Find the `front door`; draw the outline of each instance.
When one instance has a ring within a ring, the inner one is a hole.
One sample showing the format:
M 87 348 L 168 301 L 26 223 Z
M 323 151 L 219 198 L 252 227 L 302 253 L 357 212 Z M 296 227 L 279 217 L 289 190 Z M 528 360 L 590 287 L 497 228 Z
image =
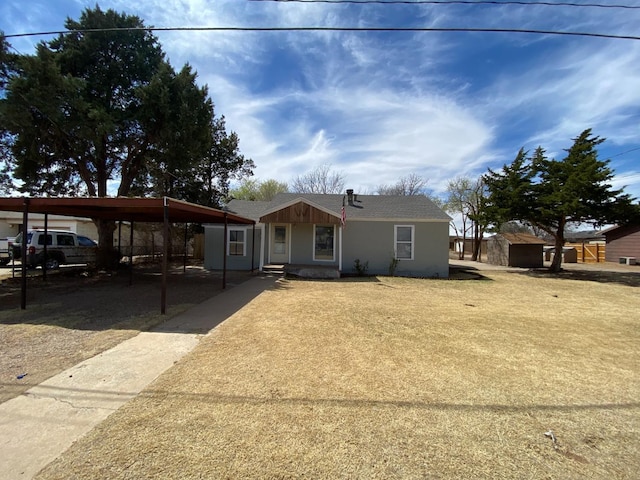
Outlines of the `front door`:
M 282 264 L 289 263 L 289 230 L 288 225 L 272 225 L 271 232 L 271 241 L 270 262 L 276 264 Z

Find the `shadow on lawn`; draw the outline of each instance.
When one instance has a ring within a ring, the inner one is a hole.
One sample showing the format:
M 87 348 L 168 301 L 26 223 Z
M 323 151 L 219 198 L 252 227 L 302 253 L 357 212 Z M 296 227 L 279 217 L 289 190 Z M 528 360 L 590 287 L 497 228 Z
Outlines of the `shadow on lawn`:
M 29 278 L 27 290 L 27 309 L 20 310 L 21 287 L 19 278 L 4 282 L 0 286 L 0 325 L 24 324 L 57 326 L 70 329 L 99 331 L 108 329 L 147 330 L 170 319 L 173 315 L 223 293 L 221 273 L 197 269 L 172 268 L 167 279 L 167 315 L 160 315 L 161 295 L 161 277 L 158 266 L 135 267 L 132 279 L 127 268 L 112 272 L 74 272 L 61 270 L 53 273 L 45 282 L 39 277 Z M 227 272 L 227 286 L 229 291 L 253 277 L 250 272 Z
M 139 395 L 148 398 L 159 397 L 164 401 L 172 398 L 208 404 L 297 405 L 319 405 L 331 407 L 365 407 L 378 408 L 382 407 L 423 409 L 427 410 L 480 411 L 499 413 L 511 413 L 537 411 L 562 411 L 567 412 L 597 410 L 615 410 L 636 409 L 640 408 L 640 402 L 614 403 L 581 403 L 561 405 L 549 404 L 490 404 L 429 402 L 412 400 L 340 398 L 317 398 L 274 396 L 231 395 L 200 393 L 193 393 L 182 391 L 155 390 L 151 388 L 142 391 Z M 85 389 L 65 388 L 57 386 L 39 385 L 41 391 L 37 394 L 42 397 L 60 398 L 65 396 L 65 392 L 77 398 L 79 394 L 86 394 L 86 398 L 105 400 L 123 395 L 134 396 L 138 393 L 95 389 Z M 45 394 L 46 389 L 50 391 L 49 395 Z
M 640 272 L 622 272 L 566 269 L 556 273 L 551 272 L 547 269 L 532 269 L 519 272 L 511 272 L 521 275 L 528 276 L 534 278 L 548 278 L 569 280 L 588 281 L 603 283 L 613 283 L 626 286 L 636 287 L 640 287 Z
M 449 280 L 470 280 L 489 281 L 493 281 L 493 280 L 483 275 L 477 268 L 470 266 L 458 266 L 450 265 L 449 272 Z

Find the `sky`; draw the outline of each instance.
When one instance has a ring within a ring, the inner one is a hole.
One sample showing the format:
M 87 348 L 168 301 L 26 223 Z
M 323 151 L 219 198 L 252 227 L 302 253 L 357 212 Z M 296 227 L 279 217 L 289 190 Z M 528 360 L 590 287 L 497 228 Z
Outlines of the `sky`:
M 610 159 L 615 175 L 612 185 L 640 198 L 640 40 L 520 33 L 457 32 L 255 31 L 164 31 L 156 33 L 169 61 L 178 70 L 187 62 L 197 71 L 199 84 L 207 85 L 218 114 L 226 117 L 227 130 L 238 133 L 241 153 L 255 161 L 254 179 L 290 182 L 296 177 L 325 164 L 344 176 L 346 187 L 366 195 L 413 173 L 426 179 L 429 193 L 443 196 L 448 181 L 463 175 L 473 178 L 512 161 L 521 147 L 531 151 L 541 145 L 552 158 L 563 159 L 574 138 L 587 128 L 607 140 L 599 146 L 600 159 Z M 584 32 L 638 37 L 640 9 L 501 4 L 339 3 L 225 0 L 101 0 L 100 7 L 138 16 L 150 27 L 398 27 L 509 29 Z M 67 16 L 77 21 L 83 9 L 95 7 L 95 0 L 3 0 L 0 6 L 0 28 L 6 35 L 63 30 Z M 54 36 L 8 38 L 19 53 L 33 53 L 35 44 Z M 599 0 L 605 4 L 639 5 L 631 0 Z

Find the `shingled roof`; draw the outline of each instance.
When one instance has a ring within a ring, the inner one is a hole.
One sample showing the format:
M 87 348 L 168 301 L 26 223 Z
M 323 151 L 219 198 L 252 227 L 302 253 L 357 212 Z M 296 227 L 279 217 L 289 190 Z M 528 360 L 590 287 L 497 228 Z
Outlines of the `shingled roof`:
M 253 219 L 257 221 L 264 213 L 276 210 L 280 205 L 285 206 L 300 199 L 334 213 L 338 218 L 341 214 L 341 207 L 345 206 L 347 220 L 381 220 L 444 221 L 449 221 L 450 217 L 431 200 L 424 195 L 406 196 L 364 195 L 355 195 L 353 203 L 349 204 L 346 195 L 338 194 L 318 194 L 280 193 L 270 202 L 235 200 L 228 203 L 227 211 L 234 214 Z
M 495 237 L 501 237 L 505 239 L 509 244 L 514 245 L 536 244 L 540 244 L 544 245 L 546 242 L 542 239 L 530 234 L 520 233 L 501 233 L 494 236 Z

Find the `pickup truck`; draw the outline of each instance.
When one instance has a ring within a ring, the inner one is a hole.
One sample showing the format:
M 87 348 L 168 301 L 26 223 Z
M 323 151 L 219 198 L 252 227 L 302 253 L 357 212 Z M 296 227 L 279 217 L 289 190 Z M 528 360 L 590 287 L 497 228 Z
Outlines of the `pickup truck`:
M 7 238 L 0 238 L 0 266 L 8 264 L 12 257 L 11 252 L 12 243 L 15 241 L 15 237 L 9 237 Z
M 88 264 L 95 263 L 97 254 L 97 243 L 90 239 L 68 231 L 47 230 L 46 235 L 44 230 L 32 230 L 27 232 L 27 267 L 44 266 L 45 262 L 44 244 L 46 236 L 46 269 L 55 269 L 64 264 Z M 21 259 L 23 233 L 20 233 L 15 239 L 12 246 L 12 255 L 17 260 Z

